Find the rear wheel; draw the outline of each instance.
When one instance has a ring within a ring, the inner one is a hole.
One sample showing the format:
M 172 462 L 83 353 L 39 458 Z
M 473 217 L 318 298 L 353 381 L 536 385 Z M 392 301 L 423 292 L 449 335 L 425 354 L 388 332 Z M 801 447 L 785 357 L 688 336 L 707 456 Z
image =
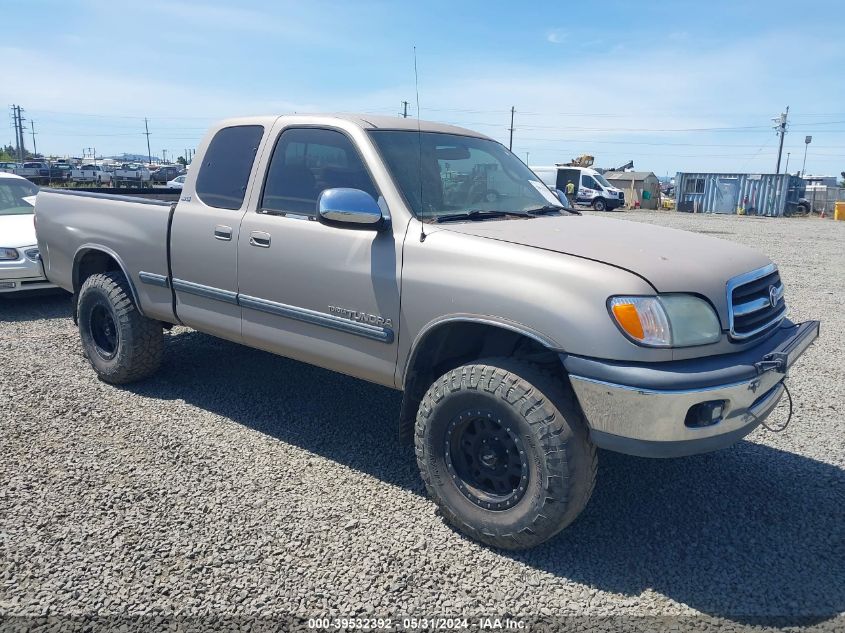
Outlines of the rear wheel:
M 119 272 L 108 272 L 90 276 L 85 280 L 79 293 L 78 310 L 78 325 L 84 354 L 100 378 L 112 384 L 123 384 L 141 380 L 151 375 L 159 368 L 163 356 L 164 342 L 161 322 L 143 317 L 133 302 L 127 279 Z
M 547 540 L 571 523 L 586 505 L 594 486 L 596 463 L 596 448 L 589 440 L 587 426 L 571 392 L 560 385 L 558 380 L 531 364 L 511 359 L 492 359 L 456 368 L 438 379 L 424 396 L 417 415 L 415 441 L 417 461 L 428 491 L 448 522 L 471 537 L 493 546 L 508 549 L 520 549 L 534 546 Z
M 597 211 L 605 211 L 606 209 L 606 204 L 604 200 L 605 199 L 600 198 L 593 200 L 593 208 Z

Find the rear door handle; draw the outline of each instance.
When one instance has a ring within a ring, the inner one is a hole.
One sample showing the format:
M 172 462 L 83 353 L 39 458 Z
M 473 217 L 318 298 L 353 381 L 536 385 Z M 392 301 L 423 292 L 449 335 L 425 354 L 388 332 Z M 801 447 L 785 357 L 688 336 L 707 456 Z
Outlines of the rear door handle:
M 230 241 L 232 238 L 233 231 L 232 227 L 223 225 L 217 225 L 214 229 L 214 237 L 219 240 L 226 241 Z
M 262 231 L 252 231 L 250 234 L 250 238 L 249 243 L 253 246 L 265 248 L 270 248 L 271 238 L 270 234 Z

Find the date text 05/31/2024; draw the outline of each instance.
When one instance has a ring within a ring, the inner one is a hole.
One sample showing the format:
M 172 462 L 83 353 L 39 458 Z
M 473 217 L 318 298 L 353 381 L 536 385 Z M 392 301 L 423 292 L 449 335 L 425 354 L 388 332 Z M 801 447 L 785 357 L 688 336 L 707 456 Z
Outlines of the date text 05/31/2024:
M 368 630 L 372 631 L 385 630 L 525 630 L 525 622 L 517 619 L 492 617 L 468 618 L 420 618 L 410 617 L 398 619 L 386 618 L 354 618 L 312 618 L 308 620 L 308 628 L 318 630 Z

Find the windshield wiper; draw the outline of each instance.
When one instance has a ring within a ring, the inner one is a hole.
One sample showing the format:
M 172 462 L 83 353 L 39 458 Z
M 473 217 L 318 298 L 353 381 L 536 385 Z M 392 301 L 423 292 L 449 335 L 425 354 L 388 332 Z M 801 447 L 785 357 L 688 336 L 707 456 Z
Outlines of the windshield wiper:
M 470 220 L 482 220 L 490 218 L 495 218 L 507 216 L 512 214 L 508 212 L 491 210 L 480 210 L 476 209 L 461 213 L 440 215 L 435 217 L 435 222 L 440 223 L 453 221 Z
M 525 213 L 535 215 L 542 215 L 556 213 L 566 212 L 577 215 L 581 215 L 581 212 L 574 209 L 568 209 L 562 206 L 550 205 L 545 205 L 537 208 L 525 210 Z

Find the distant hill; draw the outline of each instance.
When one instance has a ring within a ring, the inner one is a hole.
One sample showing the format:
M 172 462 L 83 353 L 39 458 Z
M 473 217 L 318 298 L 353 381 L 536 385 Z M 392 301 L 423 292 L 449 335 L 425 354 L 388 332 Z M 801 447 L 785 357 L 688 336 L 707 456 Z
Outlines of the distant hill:
M 142 162 L 146 163 L 150 158 L 147 154 L 142 155 L 138 154 L 123 153 L 123 154 L 106 157 L 117 161 L 130 162 Z M 160 158 L 156 156 L 152 156 L 152 162 L 161 162 Z

